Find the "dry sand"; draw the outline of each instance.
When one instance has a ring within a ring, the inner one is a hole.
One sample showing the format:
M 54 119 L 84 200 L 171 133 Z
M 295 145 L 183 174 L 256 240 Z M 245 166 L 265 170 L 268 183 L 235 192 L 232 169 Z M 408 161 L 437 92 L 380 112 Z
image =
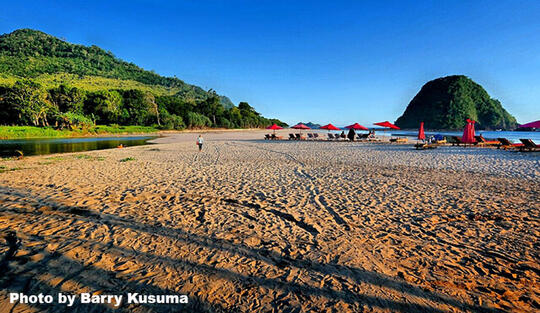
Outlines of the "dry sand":
M 516 153 L 491 149 L 446 147 L 428 151 L 415 151 L 411 145 L 364 143 L 262 141 L 263 131 L 208 133 L 203 153 L 196 152 L 195 134 L 173 134 L 154 145 L 50 156 L 29 157 L 18 161 L 0 161 L 4 169 L 19 168 L 0 174 L 0 253 L 0 312 L 99 312 L 111 310 L 111 306 L 80 304 L 75 309 L 55 304 L 9 304 L 7 293 L 46 294 L 92 292 L 102 294 L 188 294 L 189 305 L 122 305 L 120 311 L 147 312 L 203 311 L 214 312 L 457 312 L 531 312 L 540 310 L 540 200 L 540 157 L 536 154 Z

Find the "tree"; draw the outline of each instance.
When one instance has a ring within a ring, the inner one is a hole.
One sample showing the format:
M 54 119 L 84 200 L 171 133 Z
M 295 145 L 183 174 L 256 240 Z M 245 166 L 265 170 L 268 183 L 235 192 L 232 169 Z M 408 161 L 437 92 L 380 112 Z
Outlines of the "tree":
M 122 94 L 124 101 L 124 107 L 129 114 L 129 123 L 133 125 L 149 125 L 157 121 L 158 113 L 157 106 L 154 100 L 154 97 L 140 90 L 131 89 L 133 90 L 123 90 Z
M 72 112 L 78 114 L 82 114 L 83 112 L 84 101 L 86 97 L 85 92 L 75 87 L 71 87 L 61 84 L 58 87 L 50 89 L 49 92 L 48 98 L 53 104 L 57 106 L 60 112 Z
M 168 113 L 176 115 L 182 117 L 183 120 L 187 120 L 187 116 L 188 112 L 194 111 L 195 105 L 195 101 L 192 99 L 186 99 L 176 95 L 171 96 L 160 96 L 155 98 L 156 103 L 157 103 L 160 114 L 164 114 L 161 112 L 167 111 Z
M 217 126 L 217 118 L 221 117 L 224 112 L 224 108 L 218 95 L 212 90 L 208 91 L 209 96 L 197 106 L 198 112 L 208 117 L 212 120 L 214 126 Z
M 158 125 L 162 125 L 160 123 L 160 116 L 157 103 L 156 103 L 154 95 L 149 92 L 146 92 L 144 96 L 144 100 L 147 106 L 149 114 L 155 116 Z
M 118 91 L 97 91 L 88 94 L 87 98 L 84 104 L 84 111 L 88 114 L 94 114 L 100 123 L 109 124 L 118 123 L 123 124 L 128 118 L 127 112 L 124 112 L 122 105 L 123 98 Z
M 47 118 L 48 116 L 55 116 L 53 115 L 59 111 L 47 100 L 47 93 L 42 89 L 40 85 L 30 80 L 22 80 L 15 83 L 13 87 L 8 90 L 5 97 L 6 101 L 11 104 L 17 113 L 17 117 L 20 124 L 39 126 L 49 126 Z
M 239 108 L 237 107 L 233 107 L 225 112 L 228 119 L 231 123 L 233 127 L 238 128 L 242 127 L 242 114 Z
M 14 106 L 12 102 L 10 102 L 8 98 L 8 93 L 11 88 L 9 87 L 0 86 L 0 124 L 15 124 L 19 123 L 18 117 L 18 113 Z
M 212 124 L 211 120 L 206 116 L 196 112 L 189 112 L 187 121 L 188 127 L 193 128 L 199 128 L 210 127 Z

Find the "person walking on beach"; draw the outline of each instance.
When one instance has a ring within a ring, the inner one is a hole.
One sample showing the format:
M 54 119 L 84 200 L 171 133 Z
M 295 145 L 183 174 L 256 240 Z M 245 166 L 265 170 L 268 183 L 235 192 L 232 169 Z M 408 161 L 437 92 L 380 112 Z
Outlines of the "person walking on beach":
M 200 136 L 199 134 L 199 137 L 197 139 L 196 145 L 197 144 L 199 148 L 199 152 L 203 150 L 202 149 L 204 141 L 201 134 Z

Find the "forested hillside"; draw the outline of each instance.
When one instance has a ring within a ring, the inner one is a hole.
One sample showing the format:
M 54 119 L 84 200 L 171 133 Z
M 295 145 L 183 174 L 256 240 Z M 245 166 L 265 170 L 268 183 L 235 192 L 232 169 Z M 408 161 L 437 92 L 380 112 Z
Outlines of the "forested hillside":
M 280 121 L 267 119 L 261 116 L 247 103 L 242 103 L 237 107 L 226 97 L 219 95 L 212 90 L 206 91 L 199 87 L 188 84 L 177 78 L 164 77 L 117 58 L 111 53 L 96 46 L 88 47 L 69 43 L 42 32 L 28 29 L 22 29 L 0 36 L 0 124 L 66 127 L 90 127 L 97 124 L 142 125 L 154 125 L 167 129 L 214 127 L 236 128 L 261 127 Z
M 454 75 L 440 78 L 427 82 L 409 104 L 402 116 L 397 119 L 396 125 L 402 128 L 417 128 L 421 121 L 425 122 L 426 127 L 430 129 L 460 129 L 464 127 L 467 119 L 477 120 L 477 129 L 512 129 L 516 127 L 516 119 L 505 110 L 499 101 L 490 97 L 484 88 L 467 77 L 462 75 Z

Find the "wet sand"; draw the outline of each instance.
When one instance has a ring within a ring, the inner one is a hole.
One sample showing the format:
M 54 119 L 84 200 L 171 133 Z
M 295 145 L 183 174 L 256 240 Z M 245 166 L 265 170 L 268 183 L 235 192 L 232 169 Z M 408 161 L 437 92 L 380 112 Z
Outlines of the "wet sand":
M 435 150 L 415 151 L 410 144 L 264 141 L 262 131 L 243 132 L 217 132 L 204 134 L 206 144 L 200 154 L 195 143 L 196 133 L 176 134 L 156 140 L 154 145 L 0 161 L 0 235 L 0 312 L 100 312 L 104 311 L 157 312 L 183 311 L 230 312 L 532 312 L 540 310 L 540 198 L 540 155 L 477 148 L 443 147 Z M 188 305 L 126 304 L 117 309 L 110 305 L 79 304 L 75 309 L 56 304 L 9 304 L 8 292 L 31 294 L 83 293 L 112 294 L 188 294 Z

